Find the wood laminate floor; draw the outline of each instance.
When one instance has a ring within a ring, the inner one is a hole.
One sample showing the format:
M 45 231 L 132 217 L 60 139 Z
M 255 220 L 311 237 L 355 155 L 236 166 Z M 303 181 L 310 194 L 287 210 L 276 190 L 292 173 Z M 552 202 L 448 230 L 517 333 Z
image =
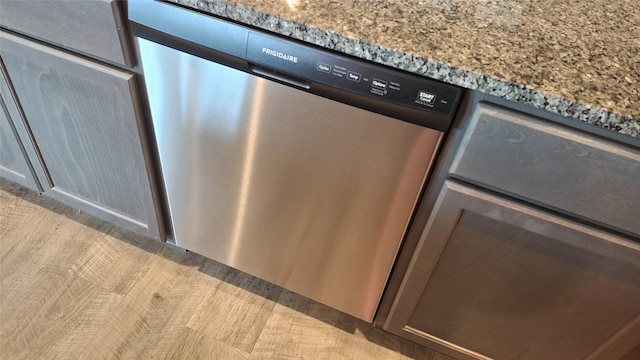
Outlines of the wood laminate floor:
M 167 245 L 141 237 L 0 179 L 0 359 L 324 359 L 419 359 L 446 360 L 450 358 L 377 329 L 364 322 L 193 253 L 179 251 Z

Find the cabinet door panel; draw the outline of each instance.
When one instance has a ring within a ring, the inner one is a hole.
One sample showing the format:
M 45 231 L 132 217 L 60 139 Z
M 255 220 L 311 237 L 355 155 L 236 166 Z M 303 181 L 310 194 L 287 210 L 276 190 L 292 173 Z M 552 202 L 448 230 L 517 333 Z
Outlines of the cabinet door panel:
M 635 243 L 516 203 L 447 181 L 439 197 L 392 311 L 386 328 L 429 345 L 435 344 L 455 349 L 471 358 L 522 359 L 582 359 L 595 352 L 610 339 L 617 336 L 622 339 L 617 342 L 631 348 L 639 341 L 628 329 L 640 312 L 640 246 Z
M 157 237 L 158 229 L 154 204 L 140 136 L 140 118 L 138 112 L 133 74 L 110 68 L 29 41 L 3 32 L 0 52 L 44 162 L 55 198 L 136 231 Z

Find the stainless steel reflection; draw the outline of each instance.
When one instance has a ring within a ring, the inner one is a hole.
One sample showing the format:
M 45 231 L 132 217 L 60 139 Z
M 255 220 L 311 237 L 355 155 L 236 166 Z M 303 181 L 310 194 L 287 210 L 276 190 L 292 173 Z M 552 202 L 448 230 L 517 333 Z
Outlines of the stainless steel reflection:
M 436 148 L 441 138 L 440 132 L 359 109 L 294 89 L 139 38 L 145 77 L 176 241 L 178 245 L 326 304 L 367 321 L 371 321 Z

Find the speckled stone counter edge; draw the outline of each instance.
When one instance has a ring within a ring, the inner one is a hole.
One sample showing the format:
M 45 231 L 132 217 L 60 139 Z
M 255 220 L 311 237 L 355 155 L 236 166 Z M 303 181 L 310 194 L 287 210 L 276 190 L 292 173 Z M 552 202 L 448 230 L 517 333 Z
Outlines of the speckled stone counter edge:
M 170 1 L 282 35 L 350 55 L 424 76 L 469 89 L 476 90 L 498 97 L 554 113 L 640 139 L 640 121 L 601 109 L 573 102 L 558 96 L 547 94 L 525 86 L 490 77 L 401 51 L 364 42 L 311 26 L 291 21 L 276 15 L 266 14 L 244 6 L 224 1 L 209 3 L 193 0 L 170 0 Z

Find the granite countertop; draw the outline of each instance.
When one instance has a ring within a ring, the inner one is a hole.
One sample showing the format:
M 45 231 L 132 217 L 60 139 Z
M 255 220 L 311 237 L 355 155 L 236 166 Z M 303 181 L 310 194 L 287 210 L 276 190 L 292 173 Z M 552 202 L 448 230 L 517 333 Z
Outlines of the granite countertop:
M 542 109 L 640 139 L 640 9 L 635 0 L 579 0 L 569 2 L 562 0 L 268 0 L 168 0 L 190 7 L 351 55 Z

